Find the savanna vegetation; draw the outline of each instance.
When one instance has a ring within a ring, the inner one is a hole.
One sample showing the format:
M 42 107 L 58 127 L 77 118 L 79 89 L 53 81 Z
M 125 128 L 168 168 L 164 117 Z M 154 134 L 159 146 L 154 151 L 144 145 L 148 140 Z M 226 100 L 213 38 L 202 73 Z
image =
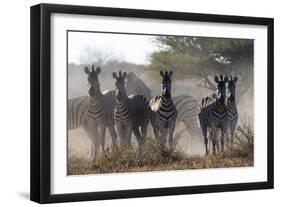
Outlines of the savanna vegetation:
M 233 75 L 238 76 L 237 90 L 236 92 L 239 116 L 241 118 L 252 116 L 252 107 L 244 107 L 247 106 L 252 106 L 253 101 L 254 41 L 250 39 L 235 39 L 200 37 L 162 36 L 155 36 L 152 41 L 159 49 L 149 55 L 150 63 L 146 65 L 139 65 L 118 60 L 110 53 L 103 54 L 98 51 L 88 49 L 84 57 L 83 62 L 87 63 L 94 63 L 102 67 L 104 77 L 101 81 L 104 89 L 112 87 L 111 74 L 113 70 L 120 69 L 127 71 L 133 71 L 139 74 L 149 74 L 142 80 L 148 85 L 156 85 L 158 90 L 159 83 L 153 83 L 159 81 L 159 71 L 164 69 L 173 70 L 173 84 L 177 81 L 189 82 L 189 80 L 196 85 L 196 90 L 187 90 L 187 95 L 196 96 L 197 92 L 206 96 L 212 94 L 217 89 L 213 80 L 215 74 Z M 253 166 L 254 162 L 254 156 L 253 152 L 254 144 L 254 130 L 252 121 L 244 121 L 240 120 L 235 134 L 234 149 L 226 148 L 226 150 L 215 155 L 201 156 L 203 157 L 188 155 L 184 149 L 182 149 L 178 141 L 186 138 L 181 133 L 175 134 L 175 142 L 173 150 L 166 148 L 161 148 L 154 138 L 147 138 L 142 155 L 137 152 L 136 147 L 127 146 L 119 147 L 113 149 L 109 148 L 97 158 L 96 162 L 90 162 L 87 158 L 72 154 L 68 159 L 68 175 L 104 173 L 173 170 L 192 169 Z M 73 81 L 81 84 L 74 89 L 70 88 L 69 91 L 75 96 L 79 94 L 83 91 L 87 92 L 85 79 L 83 69 L 85 65 L 75 65 L 69 64 L 69 74 L 74 74 L 68 77 L 80 77 Z M 74 93 L 78 88 L 82 88 L 82 82 L 84 89 Z M 79 70 L 79 75 L 74 75 Z
M 159 47 L 159 51 L 155 52 L 151 54 L 151 64 L 147 66 L 149 70 L 159 71 L 165 68 L 172 69 L 174 72 L 174 80 L 192 79 L 196 79 L 198 87 L 209 89 L 215 92 L 216 88 L 212 78 L 217 74 L 234 75 L 239 77 L 239 87 L 237 87 L 237 100 L 239 101 L 241 97 L 250 89 L 253 87 L 253 63 L 254 41 L 250 39 L 232 39 L 222 38 L 200 37 L 165 36 L 159 36 L 154 39 L 154 43 Z
M 178 141 L 181 137 L 180 133 L 175 135 L 175 145 L 173 149 L 163 148 L 152 138 L 148 138 L 141 155 L 138 152 L 135 147 L 127 146 L 117 147 L 113 149 L 106 149 L 104 153 L 99 156 L 95 162 L 92 162 L 85 158 L 77 157 L 75 156 L 69 157 L 68 168 L 68 175 L 92 174 L 97 173 L 109 173 L 132 172 L 154 171 L 171 170 L 201 169 L 208 168 L 239 167 L 244 167 L 253 166 L 254 158 L 253 152 L 254 148 L 254 131 L 252 126 L 243 121 L 239 126 L 235 135 L 234 145 L 234 149 L 227 148 L 226 150 L 215 155 L 201 156 L 187 156 L 178 144 Z

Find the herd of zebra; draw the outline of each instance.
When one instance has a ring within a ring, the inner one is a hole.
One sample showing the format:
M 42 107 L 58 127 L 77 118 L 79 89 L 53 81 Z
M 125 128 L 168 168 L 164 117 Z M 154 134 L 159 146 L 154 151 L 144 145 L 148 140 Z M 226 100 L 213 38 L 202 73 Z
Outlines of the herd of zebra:
M 212 96 L 204 98 L 199 102 L 193 97 L 188 95 L 183 95 L 172 97 L 171 90 L 173 71 L 160 71 L 161 81 L 161 91 L 159 95 L 151 98 L 151 91 L 135 73 L 131 72 L 128 73 L 120 71 L 112 74 L 115 84 L 115 90 L 107 90 L 102 92 L 100 88 L 99 75 L 102 69 L 93 65 L 90 67 L 85 67 L 84 70 L 88 77 L 89 90 L 87 96 L 69 99 L 67 112 L 68 116 L 68 129 L 75 129 L 81 126 L 86 132 L 92 143 L 90 153 L 91 160 L 95 160 L 100 149 L 105 150 L 105 135 L 107 127 L 112 139 L 112 145 L 116 147 L 118 138 L 121 144 L 130 144 L 132 132 L 136 138 L 138 143 L 138 151 L 141 152 L 146 139 L 147 130 L 150 122 L 155 137 L 161 146 L 165 146 L 167 141 L 170 147 L 173 148 L 173 139 L 176 122 L 182 122 L 185 126 L 192 138 L 204 142 L 205 146 L 205 153 L 208 154 L 210 146 L 208 148 L 208 134 L 212 142 L 213 153 L 216 153 L 217 143 L 217 133 L 220 128 L 221 135 L 220 139 L 221 143 L 221 149 L 224 150 L 224 139 L 225 135 L 228 144 L 229 136 L 233 147 L 233 138 L 238 118 L 238 114 L 235 101 L 235 92 L 237 77 L 215 76 L 215 81 L 217 84 L 217 93 Z M 228 82 L 228 97 L 226 94 L 226 85 Z

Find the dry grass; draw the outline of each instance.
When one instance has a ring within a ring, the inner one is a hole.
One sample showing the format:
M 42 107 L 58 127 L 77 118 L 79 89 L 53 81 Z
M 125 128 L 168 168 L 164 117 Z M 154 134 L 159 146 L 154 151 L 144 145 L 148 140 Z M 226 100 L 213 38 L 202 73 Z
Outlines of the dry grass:
M 128 146 L 117 147 L 113 149 L 108 149 L 101 155 L 97 159 L 95 163 L 91 162 L 84 158 L 80 158 L 76 156 L 69 157 L 68 170 L 68 174 L 73 175 L 105 173 L 135 172 L 152 171 L 175 170 L 193 169 L 216 168 L 241 167 L 252 166 L 254 161 L 253 150 L 254 131 L 252 126 L 243 121 L 242 121 L 237 130 L 235 137 L 235 144 L 234 149 L 228 149 L 224 152 L 219 153 L 215 155 L 210 155 L 201 157 L 189 156 L 185 155 L 178 145 L 178 140 L 182 137 L 180 133 L 175 135 L 175 146 L 171 149 L 165 147 L 164 150 L 154 139 L 148 138 L 141 154 L 140 155 L 134 147 Z

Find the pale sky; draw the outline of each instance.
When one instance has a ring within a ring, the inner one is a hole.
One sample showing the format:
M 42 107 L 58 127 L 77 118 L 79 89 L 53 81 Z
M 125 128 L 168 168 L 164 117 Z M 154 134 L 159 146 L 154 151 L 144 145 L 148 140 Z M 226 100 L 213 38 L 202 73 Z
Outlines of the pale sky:
M 157 46 L 152 42 L 154 36 L 142 35 L 115 34 L 105 33 L 79 32 L 68 32 L 68 57 L 69 63 L 74 63 L 78 64 L 82 63 L 83 57 L 86 53 L 87 49 L 93 50 L 100 51 L 105 54 L 109 54 L 115 58 L 119 60 L 137 64 L 149 64 L 149 55 L 153 52 L 158 50 Z

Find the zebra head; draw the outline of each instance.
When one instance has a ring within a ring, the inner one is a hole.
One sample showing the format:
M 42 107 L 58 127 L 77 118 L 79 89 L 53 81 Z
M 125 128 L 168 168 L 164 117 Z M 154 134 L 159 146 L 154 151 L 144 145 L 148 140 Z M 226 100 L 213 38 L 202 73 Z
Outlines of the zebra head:
M 117 102 L 121 102 L 127 98 L 125 87 L 125 81 L 127 74 L 126 72 L 121 73 L 123 72 L 120 69 L 118 76 L 117 73 L 113 72 L 112 74 L 114 79 L 115 79 L 115 92 L 116 100 Z
M 223 79 L 223 75 L 219 75 L 221 76 L 215 76 L 215 78 L 214 79 L 217 84 L 217 99 L 222 103 L 224 103 L 226 95 L 226 83 L 228 82 L 228 78 L 226 75 Z
M 235 77 L 230 76 L 230 78 L 228 82 L 228 91 L 229 93 L 228 100 L 232 102 L 235 101 L 236 87 L 236 82 L 238 81 L 238 77 L 235 76 Z
M 173 72 L 174 71 L 162 71 L 161 69 L 160 74 L 162 78 L 161 89 L 161 96 L 165 98 L 166 99 L 172 98 L 171 97 L 171 79 Z
M 99 81 L 98 76 L 101 71 L 101 68 L 99 67 L 95 68 L 94 64 L 93 63 L 91 71 L 90 68 L 86 66 L 84 69 L 85 73 L 89 76 L 88 77 L 87 79 L 90 87 L 89 88 L 89 95 L 92 97 L 99 93 L 101 93 L 100 89 L 100 85 Z

